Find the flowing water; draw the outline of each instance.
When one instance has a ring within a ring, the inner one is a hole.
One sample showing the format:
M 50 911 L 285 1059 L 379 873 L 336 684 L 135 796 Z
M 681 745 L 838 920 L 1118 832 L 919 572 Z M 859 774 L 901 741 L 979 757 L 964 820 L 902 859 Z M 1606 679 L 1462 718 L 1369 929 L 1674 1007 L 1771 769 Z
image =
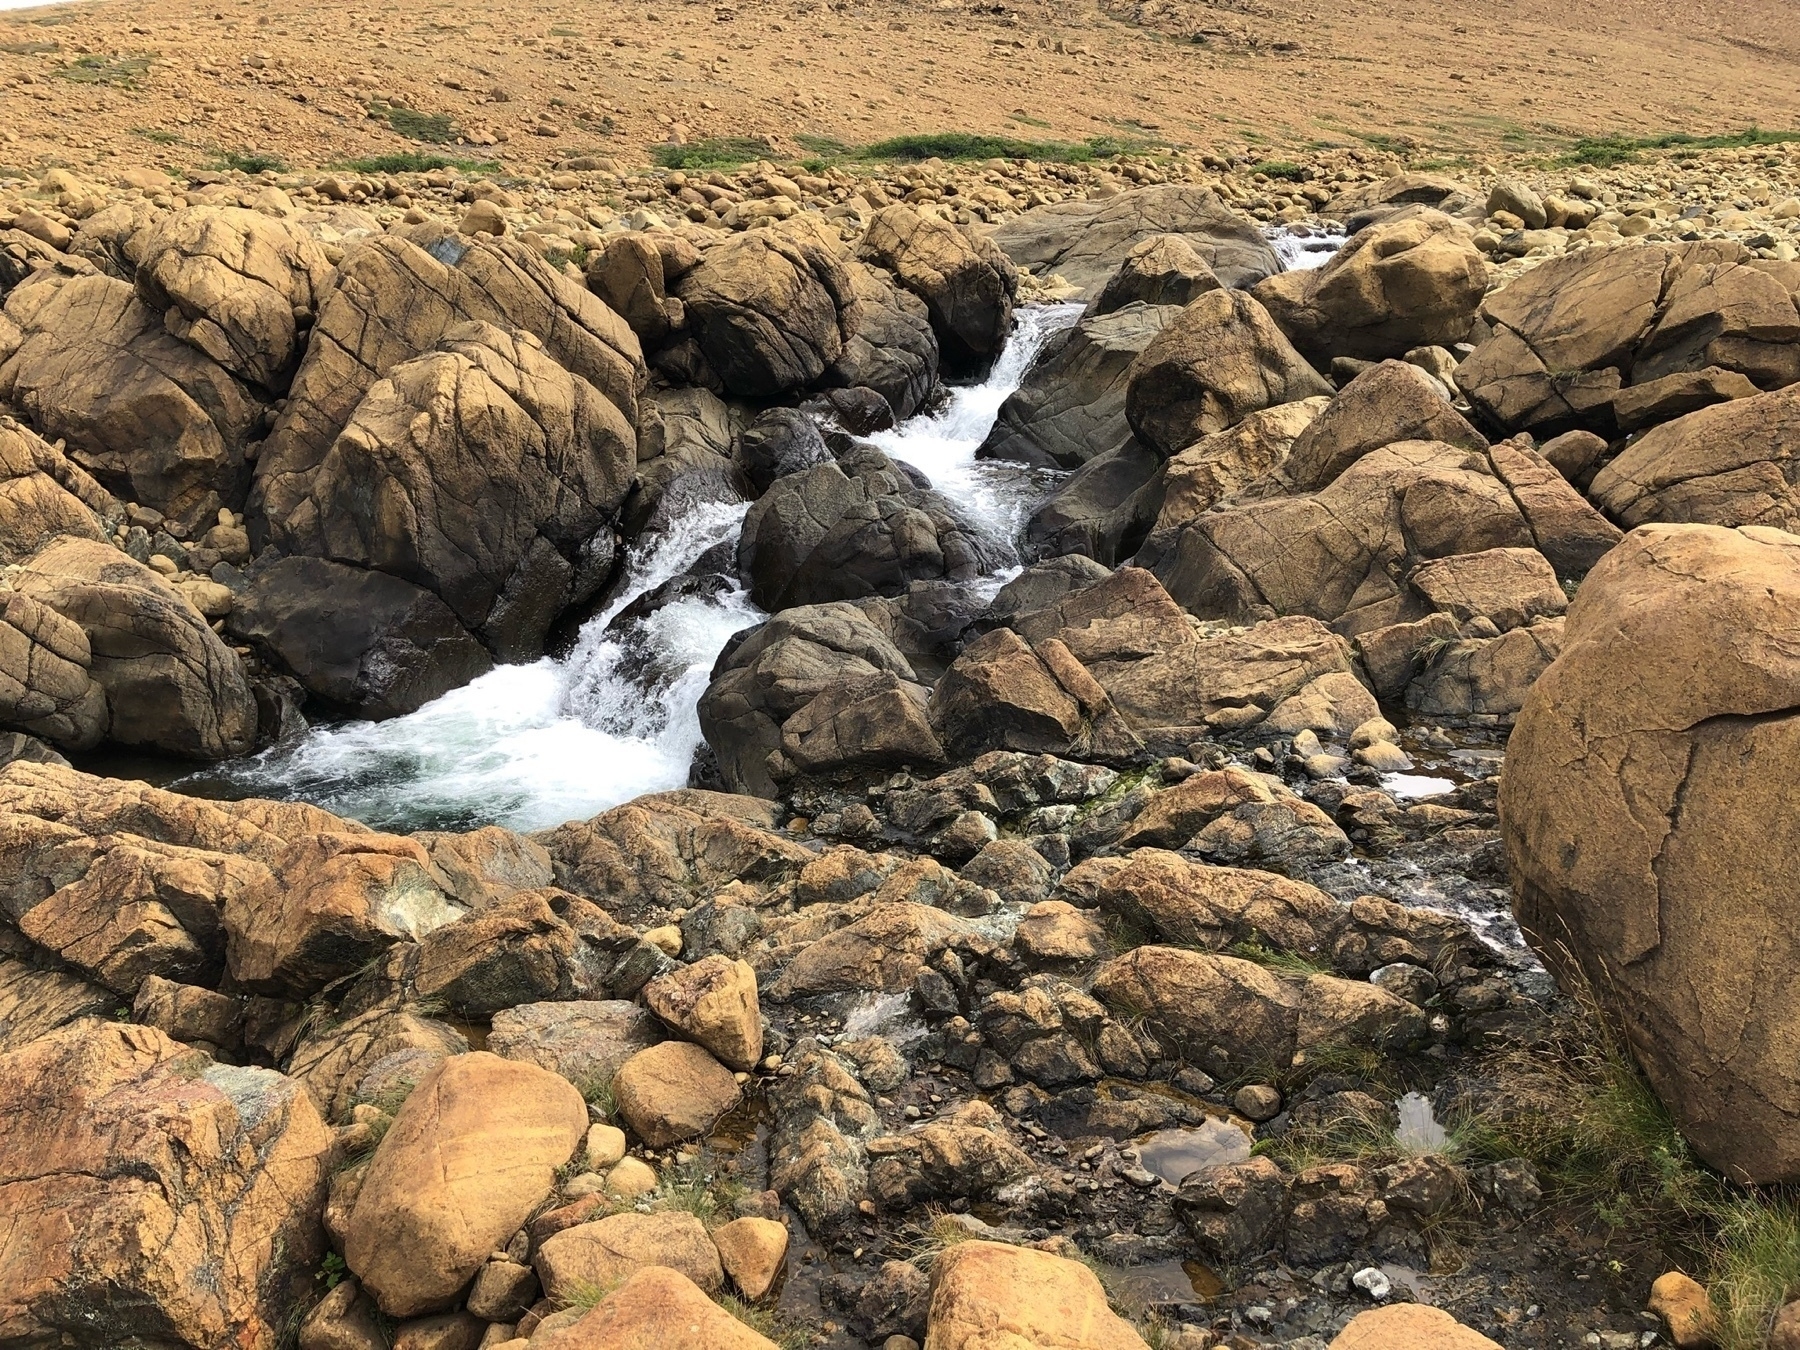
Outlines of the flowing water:
M 296 797 L 386 830 L 465 829 L 492 823 L 526 832 L 589 816 L 644 793 L 684 786 L 701 737 L 696 707 L 718 654 L 732 635 L 763 618 L 734 576 L 655 609 L 646 617 L 620 616 L 637 598 L 693 568 L 710 549 L 736 541 L 747 506 L 719 504 L 696 511 L 667 533 L 634 544 L 615 601 L 584 625 L 567 655 L 499 668 L 409 714 L 389 720 L 321 726 L 259 755 L 188 777 L 174 786 L 210 795 Z M 985 382 L 949 390 L 942 406 L 871 438 L 883 451 L 922 470 L 978 529 L 1010 543 L 1057 477 L 1018 464 L 974 459 L 1002 404 L 1050 336 L 1076 322 L 1080 305 L 1023 308 L 1006 349 Z M 999 578 L 983 578 L 984 591 L 998 586 Z

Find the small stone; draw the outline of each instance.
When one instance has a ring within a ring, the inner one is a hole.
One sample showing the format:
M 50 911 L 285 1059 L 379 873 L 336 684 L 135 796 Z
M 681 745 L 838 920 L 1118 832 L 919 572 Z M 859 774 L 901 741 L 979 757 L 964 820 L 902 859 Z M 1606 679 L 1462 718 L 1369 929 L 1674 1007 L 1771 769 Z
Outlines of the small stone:
M 1651 1287 L 1648 1310 L 1663 1318 L 1672 1341 L 1679 1350 L 1699 1350 L 1714 1343 L 1717 1330 L 1715 1315 L 1706 1288 L 1680 1271 L 1670 1271 L 1658 1277 Z
M 485 234 L 499 236 L 506 234 L 507 225 L 500 207 L 490 200 L 483 198 L 473 202 L 458 225 L 458 231 L 464 235 Z
M 645 941 L 671 957 L 679 957 L 682 949 L 682 935 L 678 925 L 666 925 L 646 930 L 642 936 Z
M 1275 1087 L 1264 1084 L 1252 1084 L 1239 1089 L 1232 1099 L 1234 1109 L 1250 1120 L 1260 1123 L 1271 1119 L 1280 1112 L 1282 1100 L 1281 1094 Z
M 1351 733 L 1349 744 L 1353 750 L 1379 742 L 1395 743 L 1400 733 L 1388 720 L 1382 717 L 1374 717 L 1360 724 Z
M 1377 741 L 1358 748 L 1352 752 L 1352 757 L 1356 762 L 1380 772 L 1404 772 L 1413 768 L 1413 760 L 1397 746 L 1385 741 Z
M 616 1126 L 601 1123 L 592 1125 L 588 1131 L 586 1149 L 588 1166 L 592 1169 L 601 1171 L 613 1167 L 626 1155 L 626 1137 L 623 1131 Z
M 604 1179 L 600 1174 L 590 1171 L 571 1178 L 562 1188 L 564 1198 L 571 1201 L 601 1192 L 604 1188 Z
M 657 1174 L 648 1164 L 634 1157 L 624 1157 L 605 1176 L 605 1192 L 621 1199 L 632 1199 L 655 1190 L 658 1184 Z
M 1378 1268 L 1370 1266 L 1357 1271 L 1352 1277 L 1352 1282 L 1357 1288 L 1362 1290 L 1372 1299 L 1380 1301 L 1388 1297 L 1391 1292 L 1391 1282 L 1388 1276 Z
M 766 1295 L 775 1284 L 785 1265 L 789 1239 L 787 1228 L 776 1220 L 754 1217 L 735 1219 L 715 1230 L 711 1235 L 726 1273 L 746 1300 L 755 1301 Z

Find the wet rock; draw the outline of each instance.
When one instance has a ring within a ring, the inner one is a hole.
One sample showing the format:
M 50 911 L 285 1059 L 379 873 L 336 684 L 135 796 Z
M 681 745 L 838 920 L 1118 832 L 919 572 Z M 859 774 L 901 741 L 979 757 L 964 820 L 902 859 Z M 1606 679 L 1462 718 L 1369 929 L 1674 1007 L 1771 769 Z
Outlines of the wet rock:
M 1143 1350 L 1144 1343 L 1128 1323 L 1110 1310 L 1098 1279 L 1082 1264 L 1038 1250 L 977 1240 L 956 1243 L 941 1254 L 934 1268 L 925 1348 L 929 1350 L 972 1350 L 999 1335 L 1033 1345 L 1082 1347 L 1086 1350 Z
M 848 1321 L 852 1332 L 873 1343 L 889 1342 L 894 1337 L 911 1338 L 915 1343 L 924 1337 L 930 1300 L 930 1279 L 926 1273 L 908 1261 L 887 1261 L 862 1287 Z
M 1329 1163 L 1305 1169 L 1293 1179 L 1290 1192 L 1291 1202 L 1284 1247 L 1289 1261 L 1314 1267 L 1345 1259 L 1364 1248 L 1389 1219 L 1388 1207 L 1377 1195 L 1374 1181 L 1364 1169 L 1347 1163 Z
M 838 1234 L 862 1217 L 858 1207 L 869 1183 L 865 1141 L 879 1123 L 870 1096 L 847 1066 L 836 1056 L 811 1040 L 802 1040 L 788 1056 L 795 1073 L 778 1077 L 768 1091 L 773 1120 L 769 1148 L 771 1185 L 794 1207 L 810 1233 L 829 1237 Z
M 667 1041 L 636 1053 L 621 1066 L 611 1084 L 621 1118 L 632 1132 L 653 1147 L 662 1147 L 688 1139 L 705 1137 L 720 1118 L 737 1105 L 743 1095 L 731 1072 L 700 1046 L 681 1041 Z
M 746 962 L 715 955 L 659 976 L 642 989 L 643 1004 L 674 1031 L 712 1052 L 726 1067 L 747 1072 L 762 1058 L 763 1036 L 755 973 Z
M 1007 397 L 977 456 L 983 459 L 1007 459 L 1038 466 L 1073 469 L 1117 450 L 1133 438 L 1125 413 L 1127 375 L 1134 360 L 1179 312 L 1172 304 L 1132 304 L 1084 317 L 1075 326 L 1052 337 L 1026 373 L 1020 387 Z
M 1085 463 L 1041 504 L 1027 523 L 1025 549 L 1027 556 L 1046 557 L 1068 552 L 1086 553 L 1108 566 L 1123 561 L 1133 553 L 1156 521 L 1162 498 L 1162 458 L 1134 438 Z
M 1205 1260 L 1233 1266 L 1260 1255 L 1279 1245 L 1287 1211 L 1287 1179 L 1271 1159 L 1259 1156 L 1240 1163 L 1202 1168 L 1183 1178 L 1175 1202 L 1176 1210 Z
M 578 1289 L 607 1286 L 651 1265 L 676 1270 L 706 1293 L 719 1293 L 725 1281 L 718 1251 L 698 1217 L 682 1212 L 647 1214 L 623 1213 L 563 1230 L 546 1239 L 535 1254 L 535 1263 L 547 1298 L 565 1305 Z
M 1702 1158 L 1733 1175 L 1762 1182 L 1800 1175 L 1800 1159 L 1787 1145 L 1800 1104 L 1767 1054 L 1800 1011 L 1773 992 L 1784 987 L 1761 955 L 1784 927 L 1774 879 L 1786 871 L 1782 805 L 1770 797 L 1775 781 L 1741 768 L 1780 751 L 1793 729 L 1792 665 L 1779 640 L 1800 574 L 1792 537 L 1772 530 L 1658 525 L 1635 530 L 1599 567 L 1569 612 L 1564 651 L 1529 693 L 1511 742 L 1500 813 L 1521 927 L 1552 967 L 1604 981 L 1600 999 L 1626 1029 L 1638 1061 Z M 1752 1005 L 1773 1039 L 1745 1046 L 1726 1067 L 1702 1051 Z M 1728 844 L 1748 831 L 1760 841 L 1753 860 Z M 1722 943 L 1723 924 L 1741 937 Z
M 348 1224 L 345 1261 L 389 1316 L 409 1317 L 450 1305 L 495 1249 L 501 1248 L 551 1190 L 555 1170 L 571 1157 L 587 1132 L 587 1112 L 578 1092 L 564 1080 L 541 1069 L 478 1052 L 444 1060 L 408 1097 L 371 1160 Z
M 1399 212 L 1351 237 L 1322 267 L 1278 274 L 1257 284 L 1252 293 L 1306 359 L 1323 368 L 1336 356 L 1376 361 L 1401 356 L 1415 347 L 1456 344 L 1466 338 L 1488 284 L 1488 269 L 1468 225 L 1425 207 Z
M 901 285 L 925 301 L 947 370 L 959 373 L 979 372 L 991 364 L 1010 332 L 1017 274 L 1010 260 L 987 236 L 965 231 L 936 218 L 924 216 L 898 203 L 876 213 L 862 239 L 862 249 L 894 275 Z
M 264 406 L 252 391 L 221 366 L 165 331 L 161 314 L 147 307 L 124 281 L 92 274 L 56 285 L 40 283 L 15 289 L 6 300 L 5 315 L 22 335 L 22 341 L 0 361 L 0 400 L 23 413 L 44 436 L 69 441 L 70 458 L 122 499 L 149 505 L 191 530 L 214 517 L 220 506 L 239 507 L 250 477 L 245 449 L 262 424 Z
M 842 353 L 826 374 L 827 382 L 847 389 L 866 388 L 880 394 L 891 408 L 893 418 L 904 419 L 919 411 L 937 386 L 940 351 L 924 301 L 892 283 L 885 272 L 853 263 L 848 268 L 860 318 L 856 331 L 845 339 Z
M 999 1115 L 984 1103 L 971 1102 L 951 1118 L 922 1125 L 901 1135 L 877 1137 L 868 1142 L 870 1191 L 889 1210 L 905 1210 L 933 1199 L 981 1197 L 1033 1170 L 1030 1158 L 998 1132 Z
M 1140 441 L 1165 459 L 1205 437 L 1232 426 L 1254 411 L 1332 392 L 1330 385 L 1297 354 L 1260 304 L 1242 292 L 1220 290 L 1202 295 L 1159 333 L 1136 358 L 1127 377 L 1126 418 Z
M 1150 239 L 1173 235 L 1185 240 L 1226 286 L 1246 286 L 1281 270 L 1270 245 L 1253 223 L 1234 212 L 1212 191 L 1192 185 L 1170 183 L 1123 192 L 1109 198 L 1061 202 L 1027 211 L 1003 223 L 991 236 L 1012 261 L 1040 276 L 1056 275 L 1072 286 L 1096 294 L 1118 270 L 1136 246 Z
M 738 568 L 758 606 L 770 610 L 903 593 L 914 581 L 964 581 L 1002 569 L 1012 561 L 1010 549 L 983 536 L 940 493 L 920 488 L 893 462 L 871 448 L 835 464 L 825 464 L 779 479 L 748 512 L 737 548 Z
M 331 1137 L 299 1085 L 267 1069 L 221 1066 L 150 1028 L 90 1019 L 70 1024 L 0 1058 L 0 1183 L 8 1198 L 10 1249 L 30 1259 L 8 1261 L 0 1278 L 11 1335 L 95 1347 L 126 1344 L 153 1324 L 166 1339 L 186 1345 L 274 1344 L 288 1315 L 291 1282 L 304 1279 L 320 1254 L 317 1224 L 331 1160 Z
M 14 591 L 82 627 L 91 656 L 86 673 L 106 695 L 111 738 L 118 743 L 152 748 L 189 758 L 216 760 L 244 753 L 253 746 L 257 727 L 256 703 L 240 659 L 222 643 L 190 601 L 152 569 L 97 540 L 61 538 L 35 554 L 13 580 Z M 66 713 L 78 725 L 91 714 L 82 702 Z M 61 646 L 76 659 L 80 653 L 58 638 L 50 643 L 51 653 Z
M 235 596 L 227 631 L 265 652 L 279 668 L 295 676 L 310 693 L 360 715 L 379 719 L 409 712 L 492 669 L 492 656 L 435 594 L 398 577 L 319 558 L 297 556 L 279 559 L 252 572 L 248 585 Z
M 797 409 L 777 408 L 763 414 L 740 433 L 734 447 L 734 460 L 756 493 L 764 493 L 776 479 L 833 461 L 815 421 Z

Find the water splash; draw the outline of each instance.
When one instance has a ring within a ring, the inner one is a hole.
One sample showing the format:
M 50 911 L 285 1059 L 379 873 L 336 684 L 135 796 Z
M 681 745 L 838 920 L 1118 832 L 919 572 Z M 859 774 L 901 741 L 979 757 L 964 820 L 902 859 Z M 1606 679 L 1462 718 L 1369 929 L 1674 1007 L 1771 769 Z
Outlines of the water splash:
M 685 785 L 694 753 L 702 741 L 696 708 L 718 654 L 733 634 L 763 618 L 734 576 L 715 576 L 645 615 L 625 613 L 635 600 L 693 569 L 707 551 L 736 540 L 748 507 L 742 504 L 711 504 L 695 509 L 666 532 L 634 543 L 614 603 L 584 625 L 566 657 L 500 667 L 404 717 L 315 728 L 291 743 L 178 781 L 175 788 L 208 795 L 296 797 L 385 830 L 468 829 L 493 823 L 528 832 L 592 815 L 637 796 Z M 1047 488 L 1046 476 L 1023 466 L 973 458 L 1004 403 L 1051 335 L 1075 322 L 1081 307 L 1062 305 L 1018 310 L 1015 331 L 988 378 L 978 385 L 953 388 L 941 408 L 873 438 L 884 451 L 919 467 L 977 526 L 1011 542 Z M 989 595 L 1002 578 L 985 578 L 976 584 Z
M 1291 271 L 1316 269 L 1325 265 L 1347 241 L 1343 234 L 1311 233 L 1302 234 L 1288 228 L 1275 228 L 1265 233 L 1284 270 Z

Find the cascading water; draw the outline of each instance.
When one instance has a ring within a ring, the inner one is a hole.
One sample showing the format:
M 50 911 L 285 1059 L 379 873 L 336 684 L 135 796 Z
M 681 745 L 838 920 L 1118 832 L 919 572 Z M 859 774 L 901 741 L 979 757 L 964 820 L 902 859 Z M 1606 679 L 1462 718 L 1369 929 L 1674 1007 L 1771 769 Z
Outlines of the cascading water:
M 639 616 L 630 607 L 649 592 L 694 570 L 707 551 L 736 541 L 747 506 L 718 504 L 696 510 L 667 532 L 637 542 L 627 555 L 625 578 L 613 603 L 585 624 L 566 656 L 499 668 L 403 717 L 320 727 L 251 758 L 194 775 L 174 786 L 198 793 L 301 798 L 382 829 L 466 829 L 492 823 L 527 832 L 586 817 L 641 794 L 684 786 L 701 737 L 696 708 L 718 654 L 732 635 L 763 617 L 734 577 L 705 576 L 688 592 Z M 974 459 L 1001 406 L 1050 336 L 1075 322 L 1080 306 L 1060 305 L 1019 310 L 1014 334 L 985 382 L 949 390 L 943 406 L 870 439 L 885 452 L 920 469 L 978 528 L 1011 542 L 1056 477 L 1020 464 Z

